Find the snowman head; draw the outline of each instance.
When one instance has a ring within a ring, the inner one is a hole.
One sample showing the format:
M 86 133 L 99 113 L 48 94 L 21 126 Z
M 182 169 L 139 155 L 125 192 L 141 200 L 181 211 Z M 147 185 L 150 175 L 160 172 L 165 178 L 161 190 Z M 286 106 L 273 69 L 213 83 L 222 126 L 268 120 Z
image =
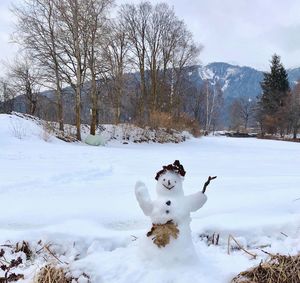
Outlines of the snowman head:
M 158 172 L 155 178 L 157 180 L 157 184 L 156 188 L 158 196 L 159 195 L 183 195 L 182 183 L 185 172 L 183 167 L 177 159 L 173 164 L 170 164 L 166 166 L 165 167 L 164 165 L 162 170 Z

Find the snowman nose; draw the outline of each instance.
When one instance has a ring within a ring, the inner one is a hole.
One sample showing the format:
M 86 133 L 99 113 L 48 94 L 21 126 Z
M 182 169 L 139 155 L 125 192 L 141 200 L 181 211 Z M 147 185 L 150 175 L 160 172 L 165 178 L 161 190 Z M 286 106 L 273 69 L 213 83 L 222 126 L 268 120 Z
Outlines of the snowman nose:
M 168 181 L 168 185 L 170 185 L 171 184 L 169 179 Z

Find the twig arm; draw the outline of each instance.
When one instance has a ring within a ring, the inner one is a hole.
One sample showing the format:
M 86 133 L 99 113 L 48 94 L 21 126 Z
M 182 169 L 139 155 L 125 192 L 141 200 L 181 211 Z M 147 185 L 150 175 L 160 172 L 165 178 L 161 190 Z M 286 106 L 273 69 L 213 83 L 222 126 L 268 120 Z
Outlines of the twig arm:
M 217 176 L 212 176 L 214 177 L 209 176 L 208 179 L 204 184 L 202 191 L 203 195 L 206 191 L 207 187 L 210 183 L 210 181 L 217 178 Z

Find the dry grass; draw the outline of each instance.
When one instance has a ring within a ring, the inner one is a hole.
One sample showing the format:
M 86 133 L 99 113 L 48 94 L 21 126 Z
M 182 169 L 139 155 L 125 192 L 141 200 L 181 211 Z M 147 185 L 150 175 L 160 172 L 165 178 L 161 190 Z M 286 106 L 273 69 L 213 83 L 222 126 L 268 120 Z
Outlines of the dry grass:
M 79 271 L 74 271 L 70 270 L 70 263 L 62 260 L 63 253 L 56 253 L 51 243 L 44 243 L 40 240 L 36 243 L 38 245 L 30 244 L 26 241 L 22 241 L 15 244 L 8 242 L 0 246 L 0 283 L 16 282 L 17 281 L 22 280 L 27 277 L 31 280 L 32 283 L 77 283 L 81 282 L 90 283 L 91 281 L 89 276 L 87 273 Z M 38 269 L 33 279 L 33 273 L 28 274 L 28 271 L 23 268 L 34 265 L 38 262 Z M 41 263 L 43 267 L 40 269 Z M 18 272 L 23 271 L 23 274 Z M 5 257 L 8 255 L 9 259 Z M 25 254 L 26 260 L 24 257 Z
M 173 118 L 171 114 L 164 112 L 155 111 L 155 112 L 150 113 L 149 126 L 155 129 L 160 128 L 172 128 L 172 123 Z
M 270 258 L 265 262 L 261 263 L 256 267 L 240 273 L 230 282 L 234 283 L 300 283 L 300 254 L 295 256 L 278 255 L 269 254 Z
M 35 277 L 33 281 L 33 283 L 70 283 L 72 282 L 72 278 L 71 277 L 67 277 L 66 273 L 68 272 L 61 267 L 49 264 L 40 269 L 40 270 Z
M 149 126 L 155 129 L 161 128 L 172 129 L 180 131 L 184 131 L 184 130 L 189 132 L 195 136 L 200 136 L 200 130 L 199 123 L 194 119 L 190 118 L 187 114 L 183 113 L 176 117 L 169 113 L 156 111 L 152 113 L 151 112 L 150 117 Z

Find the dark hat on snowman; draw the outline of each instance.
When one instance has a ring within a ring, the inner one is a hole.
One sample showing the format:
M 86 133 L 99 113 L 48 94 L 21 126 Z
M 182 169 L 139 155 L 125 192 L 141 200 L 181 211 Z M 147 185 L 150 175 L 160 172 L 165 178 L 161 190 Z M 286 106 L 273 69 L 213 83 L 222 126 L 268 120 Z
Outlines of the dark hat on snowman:
M 185 176 L 186 172 L 184 169 L 184 167 L 180 164 L 179 160 L 175 160 L 173 164 L 170 164 L 162 167 L 164 168 L 158 172 L 157 173 L 155 179 L 158 180 L 160 176 L 166 172 L 167 171 L 172 171 L 176 173 L 181 175 L 183 177 Z

